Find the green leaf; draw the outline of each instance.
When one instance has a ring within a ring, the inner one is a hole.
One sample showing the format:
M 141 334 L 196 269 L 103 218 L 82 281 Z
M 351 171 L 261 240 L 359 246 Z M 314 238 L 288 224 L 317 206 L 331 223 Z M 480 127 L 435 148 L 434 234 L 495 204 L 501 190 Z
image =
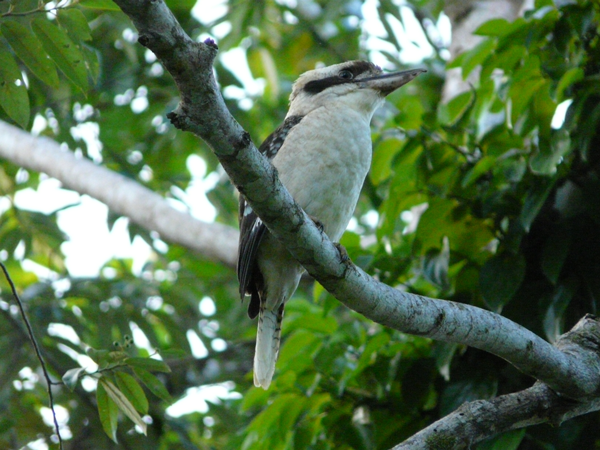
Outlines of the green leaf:
M 360 235 L 354 232 L 348 230 L 344 232 L 344 233 L 340 239 L 339 243 L 345 248 L 349 250 L 355 249 L 360 247 L 360 239 L 361 239 Z
M 423 116 L 425 112 L 423 104 L 422 98 L 418 96 L 407 96 L 405 91 L 397 91 L 397 95 L 399 99 L 395 104 L 398 105 L 399 110 L 394 118 L 395 124 L 405 130 L 419 130 L 423 122 Z
M 86 354 L 95 361 L 101 369 L 105 369 L 113 367 L 122 364 L 127 357 L 126 353 L 122 351 L 118 351 L 98 350 L 88 347 L 86 350 Z
M 537 181 L 534 185 L 528 192 L 519 218 L 519 222 L 524 230 L 528 232 L 531 225 L 537 216 L 553 187 L 556 180 L 547 181 L 542 179 Z
M 533 172 L 543 175 L 553 175 L 557 170 L 557 165 L 561 163 L 563 159 L 563 157 L 572 151 L 570 136 L 568 131 L 564 130 L 561 130 L 554 133 L 549 145 L 541 140 L 539 146 L 538 151 L 530 158 L 530 166 Z
M 466 79 L 471 72 L 493 54 L 493 52 L 496 47 L 496 41 L 492 39 L 486 39 L 467 53 L 461 65 L 463 79 Z
M 170 373 L 172 371 L 167 364 L 162 361 L 156 359 L 150 358 L 134 357 L 130 357 L 124 360 L 124 363 L 132 367 L 136 367 L 150 371 Z
M 100 72 L 100 65 L 98 59 L 98 55 L 97 51 L 88 47 L 83 44 L 82 51 L 84 56 L 87 69 L 92 80 L 95 84 L 97 82 Z
M 134 377 L 122 371 L 116 371 L 114 375 L 117 383 L 118 387 L 140 414 L 146 414 L 148 411 L 148 401 L 141 387 Z
M 17 65 L 12 56 L 8 51 L 0 49 L 0 105 L 4 110 L 8 116 L 24 129 L 29 122 L 30 108 L 28 94 L 23 81 L 21 77 L 21 73 Z
M 85 351 L 87 355 L 99 365 L 100 365 L 99 362 L 104 359 L 108 358 L 108 353 L 110 353 L 106 350 L 98 350 L 92 347 L 88 346 Z
M 101 377 L 99 380 L 99 386 L 101 385 L 110 399 L 115 403 L 120 411 L 121 411 L 142 430 L 143 434 L 147 434 L 147 425 L 143 420 L 131 403 L 121 390 L 105 377 Z
M 453 357 L 456 351 L 459 347 L 459 344 L 454 343 L 450 343 L 439 341 L 435 343 L 432 352 L 432 356 L 436 363 L 436 367 L 441 375 L 442 375 L 445 381 L 450 381 L 450 368 Z
M 480 73 L 481 80 L 488 80 L 495 69 L 502 69 L 505 73 L 514 71 L 515 67 L 521 60 L 527 56 L 527 49 L 523 46 L 518 46 L 516 47 L 510 47 L 506 48 L 501 51 L 496 51 L 492 57 L 487 60 L 483 66 L 481 74 Z
M 313 356 L 315 352 L 323 343 L 323 339 L 311 332 L 304 330 L 298 330 L 290 335 L 283 343 L 280 352 L 278 364 L 281 374 L 287 370 L 292 370 L 299 373 L 307 367 L 312 366 L 314 362 Z
M 480 272 L 480 288 L 485 302 L 492 311 L 499 313 L 502 309 L 512 298 L 520 286 L 524 278 L 526 266 L 525 258 L 520 254 L 514 255 L 507 253 L 498 254 L 491 258 L 485 263 Z
M 159 379 L 155 376 L 149 372 L 141 368 L 133 367 L 132 369 L 135 374 L 138 378 L 153 394 L 167 402 L 170 403 L 173 401 L 169 393 L 165 387 Z
M 445 236 L 449 239 L 450 249 L 465 254 L 478 255 L 482 250 L 494 237 L 490 230 L 490 221 L 480 219 L 469 214 L 465 214 L 465 210 L 461 208 L 457 201 L 445 198 L 438 198 L 432 197 L 426 211 L 421 215 L 416 232 L 416 237 L 421 245 L 420 249 L 424 253 L 430 248 L 439 248 Z
M 368 366 L 374 362 L 378 351 L 390 341 L 390 337 L 386 331 L 382 331 L 369 338 L 369 339 L 359 359 L 353 372 L 354 377 L 355 376 L 360 373 Z
M 376 232 L 379 240 L 394 233 L 399 222 L 399 217 L 402 212 L 420 203 L 427 201 L 427 198 L 416 191 L 417 167 L 417 161 L 422 152 L 422 147 L 414 140 L 408 142 L 395 156 L 392 161 L 393 167 L 393 176 L 391 185 L 387 197 L 382 204 L 379 211 L 381 216 L 380 223 L 381 223 Z
M 540 71 L 540 61 L 538 56 L 532 56 L 525 60 L 524 64 L 515 73 L 509 89 L 509 94 L 511 101 L 511 120 L 515 124 L 526 108 L 531 102 L 534 96 L 548 81 L 542 75 Z
M 313 287 L 313 302 L 315 303 L 319 303 L 321 298 L 321 295 L 327 292 L 323 286 L 317 281 L 315 281 Z
M 33 19 L 32 26 L 34 31 L 42 43 L 43 47 L 66 77 L 85 93 L 88 88 L 88 83 L 87 74 L 84 57 L 79 49 L 69 38 L 66 33 L 45 19 Z
M 79 5 L 85 8 L 94 9 L 104 10 L 109 11 L 120 11 L 120 8 L 113 1 L 109 0 L 80 0 Z
M 478 28 L 472 34 L 483 36 L 500 36 L 504 34 L 510 26 L 509 22 L 505 19 L 500 18 L 498 19 L 493 19 L 484 23 Z
M 511 115 L 511 119 L 513 123 L 517 122 L 520 117 L 523 113 L 525 109 L 530 103 L 535 94 L 548 82 L 541 77 L 538 77 L 516 82 L 513 82 L 510 88 L 510 95 L 512 102 Z
M 62 377 L 63 382 L 68 389 L 72 391 L 74 390 L 81 374 L 85 373 L 85 368 L 76 368 L 68 370 Z
M 1 29 L 2 33 L 9 43 L 18 57 L 28 68 L 28 69 L 42 81 L 53 88 L 58 88 L 59 82 L 55 66 L 49 58 L 36 36 L 28 28 L 15 21 L 9 20 L 1 24 Z
M 332 316 L 324 316 L 320 314 L 305 313 L 300 315 L 294 320 L 288 320 L 285 328 L 289 331 L 297 329 L 303 329 L 312 331 L 316 333 L 325 334 L 334 334 L 338 326 L 336 319 Z
M 182 349 L 172 348 L 171 349 L 161 350 L 160 351 L 160 355 L 163 359 L 168 358 L 179 359 L 188 356 L 188 352 Z
M 92 40 L 91 31 L 87 20 L 79 9 L 73 8 L 63 8 L 58 11 L 57 19 L 59 24 L 76 40 Z
M 274 442 L 284 442 L 286 438 L 286 434 L 295 427 L 296 421 L 305 406 L 306 401 L 305 397 L 294 394 L 283 394 L 276 398 L 267 408 L 257 415 L 248 427 L 249 430 L 255 430 L 264 433 L 268 430 Z
M 555 100 L 559 103 L 565 100 L 564 95 L 564 91 L 566 90 L 575 83 L 583 79 L 585 74 L 583 69 L 579 67 L 574 67 L 565 72 L 559 81 L 555 91 Z
M 105 433 L 116 443 L 118 443 L 116 435 L 118 415 L 118 408 L 116 404 L 107 393 L 103 383 L 102 384 L 99 379 L 96 392 L 97 404 L 100 420 Z
M 440 104 L 438 110 L 438 120 L 442 125 L 451 126 L 455 125 L 465 114 L 474 103 L 475 97 L 472 91 L 466 91 L 451 99 L 447 104 Z
M 443 237 L 449 233 L 445 229 L 450 228 L 450 216 L 452 211 L 458 204 L 451 199 L 434 199 L 430 203 L 425 211 L 422 215 L 418 224 L 417 231 L 417 238 L 421 241 L 424 251 L 432 247 L 438 248 Z
M 274 105 L 280 96 L 279 76 L 277 66 L 269 49 L 262 46 L 251 46 L 247 52 L 247 57 L 248 63 L 254 77 L 258 78 L 260 77 L 266 79 L 267 82 L 265 87 L 264 98 L 267 102 Z
M 165 2 L 169 8 L 176 14 L 180 12 L 187 14 L 196 4 L 196 0 L 166 0 Z
M 442 249 L 429 249 L 423 259 L 423 274 L 428 281 L 444 289 L 448 289 L 450 285 L 448 274 L 450 256 L 449 239 L 445 236 L 442 240 Z
M 469 186 L 479 179 L 483 175 L 489 171 L 493 168 L 496 162 L 496 158 L 491 156 L 485 156 L 479 160 L 471 170 L 469 170 L 463 179 L 461 184 L 464 189 Z
M 240 407 L 240 412 L 246 412 L 254 408 L 258 408 L 263 409 L 267 402 L 269 398 L 269 392 L 261 388 L 252 388 L 246 392 L 242 400 Z
M 453 68 L 457 68 L 461 67 L 465 60 L 467 56 L 467 52 L 463 52 L 458 55 L 451 61 L 447 64 L 447 69 Z
M 369 176 L 374 185 L 377 186 L 388 178 L 391 174 L 391 162 L 395 155 L 402 149 L 403 143 L 395 138 L 390 138 L 388 139 L 381 139 L 374 148 L 371 169 L 369 173 Z

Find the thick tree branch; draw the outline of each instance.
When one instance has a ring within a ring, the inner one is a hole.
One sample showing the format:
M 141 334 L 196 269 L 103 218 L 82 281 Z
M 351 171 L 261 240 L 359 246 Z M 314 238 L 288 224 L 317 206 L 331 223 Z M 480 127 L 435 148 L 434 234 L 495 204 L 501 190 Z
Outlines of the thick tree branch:
M 481 35 L 475 35 L 474 31 L 487 21 L 493 19 L 503 18 L 509 21 L 516 19 L 523 8 L 532 7 L 533 1 L 528 0 L 447 0 L 444 5 L 444 12 L 450 18 L 452 25 L 452 36 L 450 50 L 452 60 L 461 53 L 472 49 L 484 39 Z M 463 81 L 461 68 L 453 68 L 446 71 L 446 77 L 442 91 L 442 102 L 446 103 L 461 93 L 469 90 L 472 84 L 476 84 L 479 77 L 479 69 L 474 70 L 467 79 Z
M 215 42 L 196 43 L 186 35 L 164 3 L 158 0 L 115 0 L 130 17 L 140 32 L 140 42 L 154 52 L 169 71 L 182 91 L 180 104 L 170 116 L 178 128 L 195 133 L 210 145 L 233 181 L 271 231 L 321 284 L 347 306 L 377 322 L 404 332 L 450 342 L 458 342 L 482 349 L 506 359 L 525 373 L 546 383 L 557 392 L 572 398 L 581 398 L 595 395 L 600 385 L 600 361 L 589 352 L 563 351 L 502 316 L 472 306 L 427 298 L 402 292 L 378 282 L 359 268 L 341 258 L 337 248 L 314 224 L 294 201 L 278 179 L 275 170 L 257 150 L 247 134 L 229 113 L 216 86 L 212 71 L 216 48 Z
M 600 398 L 596 396 L 585 401 L 575 401 L 557 394 L 545 384 L 537 383 L 530 388 L 523 391 L 502 396 L 489 400 L 482 400 L 466 403 L 450 414 L 434 423 L 391 450 L 446 449 L 469 449 L 475 444 L 497 434 L 529 426 L 545 423 L 558 426 L 564 421 L 600 409 Z M 599 322 L 594 316 L 586 316 L 569 332 L 562 336 L 560 346 L 565 350 L 571 346 L 586 342 L 583 346 L 596 354 L 600 345 Z
M 182 245 L 198 252 L 211 259 L 223 262 L 230 266 L 235 266 L 237 231 L 221 224 L 201 222 L 188 214 L 172 207 L 164 198 L 130 179 L 97 165 L 86 159 L 78 158 L 71 152 L 61 149 L 58 143 L 46 137 L 36 137 L 0 120 L 0 157 L 31 170 L 45 173 L 61 181 L 65 187 L 90 196 L 104 203 L 113 211 L 128 217 L 134 222 L 150 230 L 157 231 L 164 240 Z
M 495 435 L 505 432 L 543 423 L 549 423 L 556 426 L 566 420 L 600 409 L 600 399 L 579 403 L 558 395 L 545 384 L 537 383 L 530 388 L 523 391 L 494 398 L 490 400 L 478 400 L 464 404 L 456 410 L 413 436 L 404 442 L 396 446 L 391 450 L 408 450 L 429 449 L 442 450 L 451 449 L 456 450 L 473 448 L 472 446 Z

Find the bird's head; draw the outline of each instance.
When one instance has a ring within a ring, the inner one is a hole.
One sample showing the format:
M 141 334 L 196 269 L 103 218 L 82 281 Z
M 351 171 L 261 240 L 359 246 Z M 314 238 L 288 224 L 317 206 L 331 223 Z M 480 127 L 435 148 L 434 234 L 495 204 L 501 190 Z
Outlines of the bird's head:
M 426 70 L 418 69 L 392 73 L 385 73 L 373 63 L 364 61 L 351 61 L 305 72 L 294 84 L 290 99 L 290 109 L 287 116 L 296 115 L 304 116 L 314 110 L 322 107 L 351 109 L 367 116 L 369 120 L 374 112 L 381 104 L 387 95 L 412 80 Z

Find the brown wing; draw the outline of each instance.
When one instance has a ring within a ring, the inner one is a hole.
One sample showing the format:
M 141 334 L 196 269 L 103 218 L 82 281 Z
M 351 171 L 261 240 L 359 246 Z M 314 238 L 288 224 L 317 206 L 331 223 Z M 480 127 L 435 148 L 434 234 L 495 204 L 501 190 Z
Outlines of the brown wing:
M 247 293 L 251 296 L 248 312 L 249 318 L 254 318 L 258 314 L 260 306 L 260 294 L 263 288 L 263 279 L 256 260 L 258 249 L 265 234 L 269 231 L 246 201 L 243 195 L 240 195 L 239 213 L 240 235 L 238 253 L 237 275 L 240 284 L 239 291 L 242 301 Z M 265 140 L 259 149 L 269 160 L 273 159 L 281 147 L 291 129 L 302 120 L 302 116 L 291 116 Z
M 262 275 L 260 273 L 256 259 L 257 254 L 260 243 L 267 229 L 258 216 L 252 210 L 242 195 L 240 195 L 240 206 L 239 210 L 240 234 L 237 270 L 238 279 L 240 284 L 239 290 L 241 299 L 244 299 L 245 294 L 251 295 L 251 298 L 248 310 L 248 315 L 252 318 L 256 317 L 259 311 L 260 303 L 259 291 L 262 291 L 263 285 Z

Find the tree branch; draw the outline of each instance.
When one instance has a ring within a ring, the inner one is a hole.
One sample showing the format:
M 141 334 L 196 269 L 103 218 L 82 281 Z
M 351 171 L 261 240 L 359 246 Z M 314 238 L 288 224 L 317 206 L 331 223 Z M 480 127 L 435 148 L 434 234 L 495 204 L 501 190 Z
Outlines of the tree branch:
M 25 311 L 23 304 L 18 294 L 13 281 L 5 265 L 0 261 L 0 267 L 10 287 L 14 299 L 20 312 L 23 321 L 26 327 L 28 336 L 34 348 L 35 353 L 40 363 L 44 377 L 46 381 L 49 400 L 49 404 L 58 441 L 60 450 L 63 450 L 63 442 L 58 421 L 56 415 L 55 406 L 52 388 L 53 383 L 51 379 L 44 359 L 41 352 L 40 347 L 34 334 L 33 329 Z
M 475 35 L 474 31 L 488 20 L 502 18 L 512 21 L 519 16 L 519 12 L 523 6 L 533 2 L 526 0 L 488 0 L 484 2 L 473 0 L 447 0 L 444 5 L 444 13 L 449 17 L 452 24 L 452 36 L 449 50 L 452 60 L 461 53 L 473 48 L 483 40 L 482 36 Z M 442 91 L 442 103 L 446 103 L 461 93 L 469 90 L 472 84 L 476 86 L 479 76 L 480 68 L 476 69 L 468 76 L 467 80 L 463 80 L 461 68 L 453 68 L 446 71 L 446 77 Z
M 206 223 L 198 220 L 186 213 L 173 208 L 164 198 L 136 182 L 117 173 L 97 165 L 86 159 L 78 158 L 71 152 L 62 150 L 57 142 L 45 137 L 36 137 L 0 120 L 0 156 L 18 165 L 34 171 L 43 172 L 61 181 L 65 187 L 90 196 L 104 203 L 113 211 L 128 217 L 134 222 L 150 230 L 157 231 L 164 240 L 182 245 L 198 252 L 211 259 L 223 262 L 231 267 L 235 266 L 236 248 L 238 232 L 230 227 L 216 223 Z
M 479 400 L 463 404 L 458 409 L 396 446 L 391 450 L 446 449 L 469 449 L 473 445 L 499 433 L 548 422 L 557 427 L 564 421 L 600 409 L 600 399 L 596 396 L 583 401 L 576 401 L 557 394 L 547 385 L 539 382 L 530 388 L 519 392 L 501 396 L 490 400 Z M 578 345 L 583 341 L 587 341 L 586 347 L 597 353 L 600 341 L 598 320 L 592 316 L 586 316 L 578 322 L 572 330 L 561 337 L 561 347 L 565 349 L 572 345 Z
M 595 354 L 570 350 L 563 352 L 524 328 L 501 316 L 473 306 L 423 297 L 399 291 L 377 281 L 356 266 L 340 257 L 337 247 L 320 231 L 295 202 L 279 180 L 275 169 L 257 150 L 249 136 L 234 119 L 226 108 L 213 76 L 212 63 L 216 54 L 216 44 L 211 40 L 199 44 L 187 36 L 162 0 L 115 0 L 132 20 L 140 33 L 139 42 L 154 52 L 173 77 L 181 92 L 181 103 L 169 116 L 177 128 L 195 133 L 210 145 L 236 186 L 244 195 L 269 229 L 325 288 L 348 307 L 383 325 L 408 333 L 444 341 L 463 343 L 495 354 L 505 359 L 527 374 L 548 384 L 552 389 L 573 399 L 595 395 L 600 385 L 600 362 Z

